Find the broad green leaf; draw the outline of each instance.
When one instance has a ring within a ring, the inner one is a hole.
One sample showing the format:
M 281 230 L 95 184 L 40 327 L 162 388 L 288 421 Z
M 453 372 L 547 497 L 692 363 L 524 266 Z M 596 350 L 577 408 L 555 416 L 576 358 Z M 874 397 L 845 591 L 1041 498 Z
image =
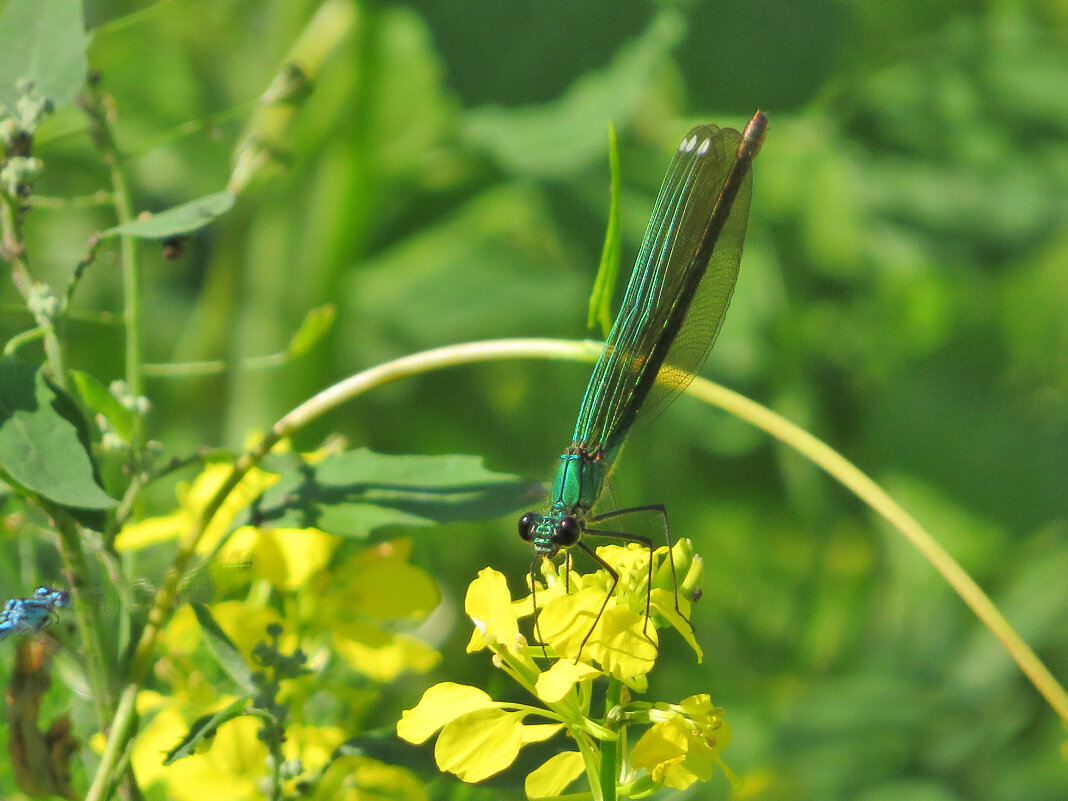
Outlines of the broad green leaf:
M 166 754 L 163 764 L 169 765 L 178 760 L 193 754 L 198 743 L 206 737 L 213 737 L 218 728 L 224 723 L 244 714 L 250 698 L 246 696 L 236 700 L 217 712 L 202 716 L 193 722 L 189 730 L 176 747 Z
M 70 371 L 82 403 L 94 412 L 104 416 L 116 434 L 124 440 L 129 441 L 134 425 L 136 417 L 134 413 L 120 402 L 107 388 L 93 376 L 81 371 Z
M 525 783 L 525 791 L 528 798 L 549 798 L 559 796 L 574 779 L 581 775 L 585 767 L 581 752 L 565 751 L 554 755 L 527 776 Z
M 336 306 L 332 303 L 309 310 L 297 332 L 293 335 L 287 348 L 288 355 L 292 357 L 298 357 L 309 351 L 323 338 L 333 325 L 336 315 Z
M 435 685 L 426 690 L 417 705 L 412 709 L 404 711 L 397 725 L 397 735 L 406 741 L 416 744 L 423 743 L 442 727 L 458 718 L 476 710 L 492 709 L 494 704 L 492 698 L 481 689 L 474 687 L 451 682 L 444 682 Z
M 158 213 L 146 218 L 110 228 L 103 232 L 103 236 L 123 235 L 148 239 L 164 239 L 183 234 L 187 234 L 206 226 L 233 207 L 236 197 L 232 192 L 225 190 Z
M 621 180 L 618 142 L 614 125 L 609 124 L 609 155 L 611 186 L 611 194 L 607 229 L 600 262 L 589 304 L 587 327 L 593 328 L 599 321 L 603 335 L 607 337 L 612 325 L 611 307 L 619 271 L 621 256 L 620 205 Z
M 490 519 L 518 510 L 544 495 L 542 485 L 513 476 L 488 471 L 477 457 L 458 455 L 432 456 L 404 456 L 380 454 L 364 449 L 334 454 L 314 464 L 305 464 L 284 475 L 235 521 L 235 525 L 251 524 L 263 528 L 316 528 L 338 535 L 365 539 L 378 528 L 394 525 L 421 526 L 457 521 Z
M 205 605 L 201 604 L 191 604 L 194 612 L 206 636 L 206 643 L 221 667 L 238 685 L 243 690 L 251 694 L 256 690 L 248 664 L 239 649 L 221 628 Z
M 665 60 L 684 35 L 685 23 L 675 11 L 666 11 L 658 15 L 642 35 L 622 48 L 606 69 L 585 74 L 574 83 L 560 99 L 550 104 L 516 109 L 485 107 L 468 112 L 464 134 L 469 141 L 488 150 L 507 171 L 523 175 L 548 176 L 568 176 L 597 157 L 602 147 L 599 129 L 605 119 L 626 119 L 649 90 Z
M 117 502 L 107 495 L 98 483 L 90 455 L 87 426 L 72 398 L 47 380 L 43 372 L 14 359 L 0 360 L 0 466 L 17 484 L 46 499 L 73 509 L 92 510 L 110 509 Z
M 0 102 L 11 112 L 15 111 L 19 93 L 16 87 L 21 81 L 32 81 L 37 94 L 50 100 L 57 109 L 70 103 L 84 84 L 87 71 L 86 51 L 88 39 L 84 29 L 80 0 L 11 0 L 0 14 Z

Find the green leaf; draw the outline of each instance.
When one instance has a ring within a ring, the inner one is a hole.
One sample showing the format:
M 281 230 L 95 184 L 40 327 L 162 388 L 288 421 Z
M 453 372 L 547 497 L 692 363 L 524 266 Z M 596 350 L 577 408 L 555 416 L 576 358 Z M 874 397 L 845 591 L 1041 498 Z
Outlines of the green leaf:
M 84 84 L 87 71 L 87 42 L 80 0 L 12 0 L 0 14 L 0 87 L 0 103 L 14 113 L 20 93 L 16 87 L 21 81 L 32 81 L 37 94 L 48 99 L 58 108 L 70 103 Z
M 620 208 L 621 175 L 619 160 L 618 142 L 614 125 L 609 123 L 609 155 L 611 182 L 611 194 L 608 223 L 600 262 L 589 304 L 587 326 L 592 329 L 596 323 L 600 321 L 603 336 L 607 337 L 612 325 L 611 306 L 618 277 L 621 255 Z
M 249 666 L 238 648 L 222 629 L 204 604 L 194 603 L 192 607 L 199 623 L 205 634 L 208 647 L 224 671 L 247 693 L 252 694 L 256 688 Z
M 193 754 L 198 743 L 205 738 L 211 738 L 222 724 L 244 714 L 249 700 L 249 695 L 236 700 L 217 712 L 202 716 L 193 722 L 189 730 L 176 747 L 167 753 L 163 765 L 169 765 L 178 760 Z
M 298 330 L 291 339 L 286 352 L 291 357 L 298 357 L 308 352 L 325 336 L 332 326 L 336 317 L 336 306 L 332 303 L 309 310 Z
M 509 173 L 547 177 L 568 176 L 597 157 L 603 145 L 597 132 L 603 119 L 625 119 L 631 116 L 656 80 L 666 60 L 685 33 L 685 22 L 677 12 L 670 10 L 660 13 L 640 37 L 623 47 L 606 69 L 585 74 L 574 83 L 560 99 L 550 104 L 518 108 L 482 107 L 468 112 L 464 134 L 469 141 L 488 150 Z
M 450 522 L 492 519 L 527 506 L 544 495 L 542 484 L 486 470 L 479 457 L 459 455 L 431 456 L 387 455 L 361 449 L 332 455 L 314 464 L 301 464 L 295 471 L 285 474 L 235 521 L 235 525 L 281 528 L 318 528 L 336 535 L 365 538 L 379 528 L 392 525 L 421 526 Z
M 106 418 L 117 435 L 127 442 L 131 437 L 136 418 L 135 413 L 125 406 L 100 382 L 93 375 L 80 371 L 71 371 L 70 375 L 74 381 L 78 394 L 85 406 Z
M 13 359 L 0 360 L 0 468 L 20 486 L 50 501 L 73 509 L 100 510 L 114 507 L 117 502 L 105 493 L 98 482 L 89 451 L 88 428 L 72 398 L 49 382 L 42 371 Z
M 146 218 L 110 228 L 103 232 L 103 237 L 121 235 L 149 239 L 164 239 L 183 234 L 187 234 L 206 226 L 233 207 L 236 196 L 227 189 L 158 213 Z

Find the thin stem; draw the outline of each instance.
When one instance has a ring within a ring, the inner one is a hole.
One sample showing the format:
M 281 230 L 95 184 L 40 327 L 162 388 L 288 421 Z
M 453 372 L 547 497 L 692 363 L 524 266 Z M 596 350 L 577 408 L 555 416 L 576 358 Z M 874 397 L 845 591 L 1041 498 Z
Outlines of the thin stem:
M 177 554 L 164 579 L 134 655 L 127 692 L 136 692 L 148 675 L 159 633 L 172 614 L 178 590 L 194 555 L 197 543 L 230 493 L 278 442 L 361 393 L 401 379 L 462 364 L 530 358 L 595 362 L 602 343 L 541 339 L 516 339 L 467 343 L 418 353 L 368 369 L 326 389 L 282 417 L 257 445 L 241 456 L 181 542 Z M 867 502 L 911 541 L 936 567 L 988 627 L 995 632 L 1022 669 L 1064 721 L 1068 722 L 1068 695 L 976 585 L 930 536 L 865 475 L 826 445 L 761 405 L 698 377 L 686 388 L 690 394 L 734 413 L 803 453 Z M 133 728 L 120 726 L 116 717 L 111 738 L 132 736 Z M 115 768 L 102 758 L 99 771 Z M 590 775 L 595 787 L 599 770 Z M 589 755 L 583 752 L 589 768 Z M 576 732 L 576 742 L 583 743 Z
M 140 269 L 137 250 L 133 237 L 120 234 L 120 253 L 123 275 L 123 289 L 125 340 L 125 379 L 130 392 L 136 398 L 143 394 L 141 327 Z M 95 146 L 100 151 L 107 166 L 112 187 L 113 203 L 119 224 L 126 225 L 133 221 L 129 191 L 121 165 L 121 159 L 107 112 L 101 94 L 91 89 L 81 105 L 88 116 Z M 136 415 L 130 440 L 134 453 L 139 452 L 143 439 L 143 417 Z M 94 248 L 90 247 L 90 260 Z
M 760 428 L 796 450 L 848 488 L 903 535 L 935 568 L 989 630 L 997 637 L 1020 668 L 1065 724 L 1068 725 L 1068 694 L 979 586 L 928 532 L 870 478 L 829 446 L 772 411 L 737 393 L 698 377 L 686 390 L 698 398 L 715 405 Z
M 619 779 L 618 752 L 618 740 L 601 742 L 600 784 L 604 801 L 615 801 L 617 784 Z M 608 726 L 609 712 L 619 704 L 621 695 L 621 682 L 617 679 L 610 676 L 606 690 L 603 722 Z
M 106 636 L 98 607 L 85 597 L 84 591 L 88 584 L 89 570 L 77 524 L 64 509 L 49 506 L 47 510 L 59 535 L 59 548 L 74 597 L 74 611 L 85 654 L 87 671 L 97 717 L 102 727 L 107 725 L 114 713 L 114 702 L 108 668 L 102 648 Z

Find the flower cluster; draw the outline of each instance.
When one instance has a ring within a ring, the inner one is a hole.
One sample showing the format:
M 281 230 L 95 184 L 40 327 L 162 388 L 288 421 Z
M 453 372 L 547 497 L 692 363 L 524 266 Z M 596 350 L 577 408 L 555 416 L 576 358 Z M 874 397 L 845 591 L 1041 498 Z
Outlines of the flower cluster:
M 556 796 L 585 771 L 594 797 L 638 797 L 664 785 L 680 789 L 711 776 L 722 752 L 730 740 L 729 727 L 707 695 L 692 696 L 677 704 L 632 702 L 631 694 L 647 691 L 647 676 L 658 658 L 658 628 L 675 628 L 702 658 L 688 617 L 702 562 L 686 539 L 673 547 L 674 572 L 665 546 L 652 553 L 637 545 L 600 547 L 596 554 L 619 575 L 614 588 L 611 574 L 603 569 L 586 575 L 573 571 L 567 559 L 560 567 L 544 559 L 541 580 L 525 597 L 513 600 L 503 575 L 487 567 L 468 588 L 465 609 L 475 626 L 467 651 L 492 650 L 494 664 L 533 696 L 539 705 L 495 701 L 480 688 L 447 682 L 429 688 L 416 707 L 405 712 L 396 729 L 403 739 L 420 744 L 438 732 L 435 755 L 439 768 L 476 783 L 511 766 L 523 745 L 544 741 L 565 729 L 579 750 L 562 750 L 526 777 L 528 798 Z M 623 753 L 631 726 L 648 726 L 627 753 Z M 520 631 L 520 619 L 534 617 L 532 645 Z M 595 681 L 606 677 L 605 702 L 594 703 Z M 593 718 L 590 708 L 607 709 L 604 718 Z M 675 593 L 675 575 L 683 577 Z M 616 786 L 611 791 L 603 786 L 606 780 Z

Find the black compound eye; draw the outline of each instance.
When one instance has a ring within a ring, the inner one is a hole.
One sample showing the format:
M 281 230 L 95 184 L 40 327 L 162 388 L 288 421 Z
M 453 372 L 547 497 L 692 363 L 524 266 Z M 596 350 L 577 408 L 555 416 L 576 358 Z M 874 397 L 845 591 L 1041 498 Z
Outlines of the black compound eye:
M 581 533 L 581 527 L 577 519 L 570 515 L 563 518 L 558 525 L 554 527 L 551 537 L 551 541 L 556 545 L 563 548 L 573 547 L 579 540 Z
M 531 512 L 526 512 L 520 519 L 518 523 L 518 531 L 521 538 L 525 541 L 530 542 L 533 538 L 533 531 L 537 524 L 537 515 Z

